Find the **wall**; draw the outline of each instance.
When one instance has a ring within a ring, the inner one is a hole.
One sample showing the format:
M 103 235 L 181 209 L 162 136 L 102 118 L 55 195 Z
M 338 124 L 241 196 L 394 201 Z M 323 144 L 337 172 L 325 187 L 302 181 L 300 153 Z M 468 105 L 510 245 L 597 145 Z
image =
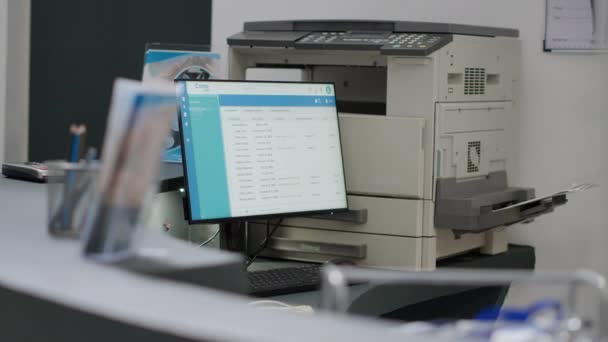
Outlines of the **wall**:
M 0 163 L 4 161 L 4 145 L 5 127 L 6 91 L 6 52 L 7 24 L 6 26 L 7 18 L 7 0 L 0 0 Z
M 511 27 L 520 29 L 523 49 L 518 143 L 516 173 L 511 177 L 512 183 L 534 186 L 540 194 L 560 189 L 575 181 L 594 181 L 604 187 L 572 197 L 571 202 L 553 214 L 527 225 L 509 230 L 513 241 L 536 245 L 539 268 L 564 268 L 589 267 L 608 275 L 608 187 L 608 91 L 608 54 L 584 55 L 548 54 L 541 51 L 544 28 L 544 1 L 514 0 L 509 1 L 489 0 L 461 0 L 457 1 L 433 0 L 389 0 L 379 1 L 345 0 L 323 1 L 319 0 L 297 1 L 271 0 L 221 0 L 214 3 L 213 45 L 215 49 L 223 54 L 227 52 L 226 37 L 241 30 L 243 21 L 291 19 L 380 19 L 426 21 L 441 21 L 482 25 Z
M 7 3 L 7 10 L 8 16 L 6 21 L 8 28 L 7 51 L 7 66 L 6 77 L 8 86 L 6 90 L 6 129 L 5 140 L 6 152 L 5 156 L 7 161 L 27 161 L 28 141 L 28 126 L 29 68 L 30 0 L 23 0 L 13 1 L 3 0 Z

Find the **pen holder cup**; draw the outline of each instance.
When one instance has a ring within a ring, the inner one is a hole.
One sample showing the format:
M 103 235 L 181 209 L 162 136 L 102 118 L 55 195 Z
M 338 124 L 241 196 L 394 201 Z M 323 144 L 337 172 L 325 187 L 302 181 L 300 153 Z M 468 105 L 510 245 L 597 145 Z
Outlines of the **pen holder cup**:
M 49 161 L 44 163 L 48 166 L 48 224 L 49 232 L 52 236 L 78 238 L 83 229 L 87 215 L 96 195 L 99 167 L 99 163 L 73 163 L 62 161 Z

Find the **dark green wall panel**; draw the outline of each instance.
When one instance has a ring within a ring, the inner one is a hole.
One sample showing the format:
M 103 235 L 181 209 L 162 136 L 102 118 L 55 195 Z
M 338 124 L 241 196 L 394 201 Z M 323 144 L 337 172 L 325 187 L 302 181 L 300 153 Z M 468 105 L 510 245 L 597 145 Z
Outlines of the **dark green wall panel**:
M 66 157 L 69 142 L 68 129 L 71 122 L 83 122 L 89 127 L 88 144 L 101 147 L 109 105 L 113 80 L 117 77 L 140 79 L 143 66 L 144 46 L 146 42 L 154 42 L 210 45 L 211 29 L 211 0 L 205 0 L 32 0 L 31 34 L 30 88 L 29 159 L 38 161 Z

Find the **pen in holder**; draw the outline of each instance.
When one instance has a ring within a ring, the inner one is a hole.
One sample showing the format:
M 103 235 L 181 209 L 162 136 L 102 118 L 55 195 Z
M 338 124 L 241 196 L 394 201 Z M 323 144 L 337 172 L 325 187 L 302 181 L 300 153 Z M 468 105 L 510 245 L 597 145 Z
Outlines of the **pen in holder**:
M 48 166 L 48 223 L 49 233 L 54 236 L 67 237 L 78 237 L 83 228 L 88 210 L 93 202 L 93 198 L 96 190 L 97 176 L 99 169 L 99 163 L 87 162 L 74 163 L 62 161 L 49 161 L 44 163 Z

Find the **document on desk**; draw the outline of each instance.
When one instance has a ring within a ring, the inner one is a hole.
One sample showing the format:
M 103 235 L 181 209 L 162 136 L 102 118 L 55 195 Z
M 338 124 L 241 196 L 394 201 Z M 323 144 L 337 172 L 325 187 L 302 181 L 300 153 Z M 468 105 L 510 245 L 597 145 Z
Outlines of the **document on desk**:
M 608 49 L 608 0 L 547 0 L 546 7 L 546 23 L 545 50 L 599 50 Z
M 582 184 L 573 184 L 570 188 L 555 192 L 547 195 L 541 196 L 528 200 L 521 202 L 505 207 L 499 209 L 493 210 L 493 213 L 501 212 L 516 208 L 521 207 L 537 202 L 553 198 L 558 196 L 570 194 L 585 191 L 599 186 L 592 183 L 584 183 Z

